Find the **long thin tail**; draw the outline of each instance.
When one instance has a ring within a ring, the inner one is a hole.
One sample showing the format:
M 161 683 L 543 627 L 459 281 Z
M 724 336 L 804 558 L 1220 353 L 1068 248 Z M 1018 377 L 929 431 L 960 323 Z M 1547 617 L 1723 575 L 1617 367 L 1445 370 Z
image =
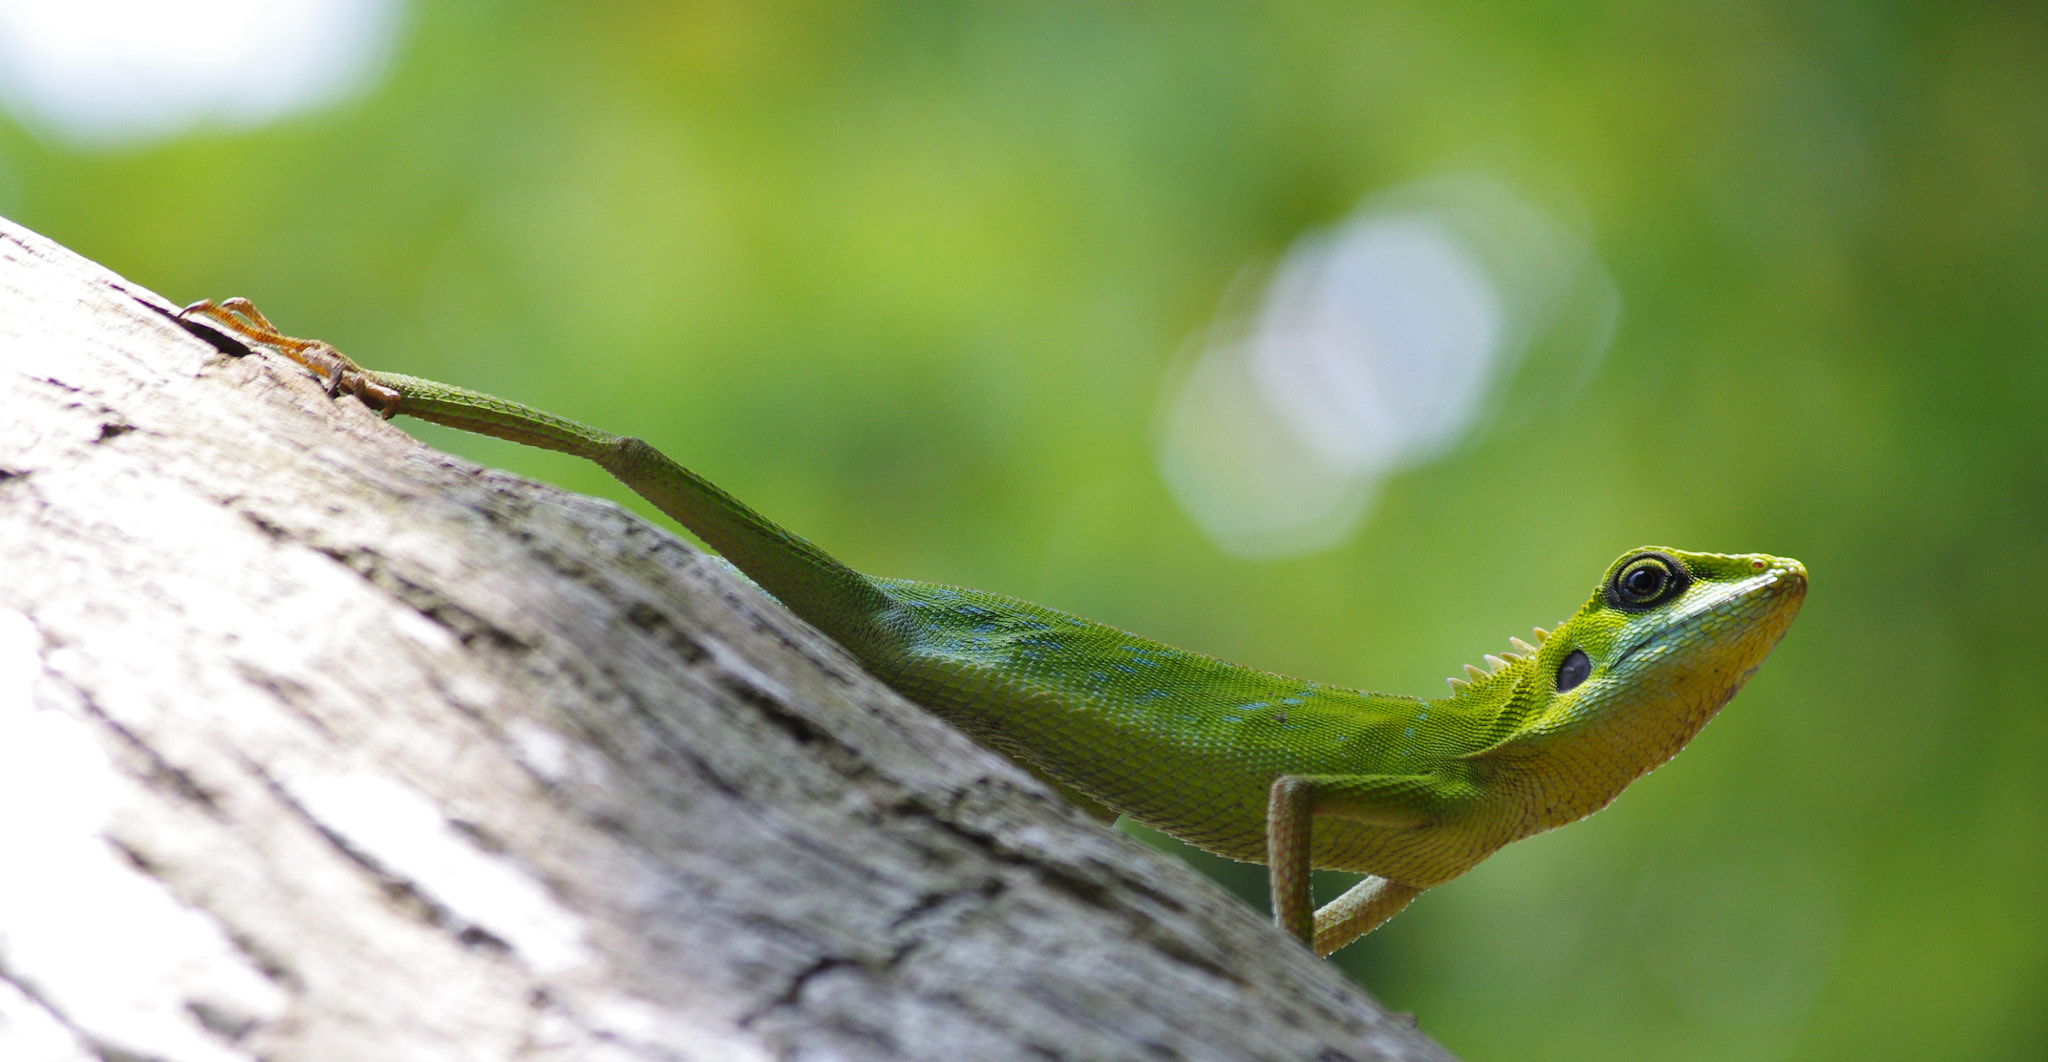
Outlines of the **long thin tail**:
M 371 379 L 397 391 L 401 398 L 388 412 L 409 415 L 446 426 L 583 457 L 593 461 L 707 543 L 799 615 L 856 653 L 881 650 L 893 641 L 889 636 L 894 605 L 872 580 L 766 518 L 709 481 L 683 467 L 638 438 L 609 433 L 511 401 L 433 381 L 389 373 L 366 373 Z

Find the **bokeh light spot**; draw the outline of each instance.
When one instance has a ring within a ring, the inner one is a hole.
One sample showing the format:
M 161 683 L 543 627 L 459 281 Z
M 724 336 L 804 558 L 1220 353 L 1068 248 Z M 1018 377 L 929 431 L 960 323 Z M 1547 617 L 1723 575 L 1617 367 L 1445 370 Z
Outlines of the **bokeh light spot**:
M 1185 510 L 1219 547 L 1237 556 L 1276 557 L 1312 552 L 1341 542 L 1364 517 L 1385 476 L 1440 454 L 1483 427 L 1489 404 L 1503 402 L 1525 351 L 1554 333 L 1567 338 L 1546 350 L 1545 385 L 1524 396 L 1528 402 L 1555 401 L 1576 391 L 1606 349 L 1618 303 L 1605 272 L 1582 242 L 1499 184 L 1473 177 L 1423 183 L 1369 199 L 1334 231 L 1304 236 L 1282 257 L 1249 313 L 1227 308 L 1165 390 L 1159 444 L 1161 472 Z M 1554 328 L 1567 306 L 1592 319 L 1592 327 Z
M 206 124 L 243 129 L 354 95 L 372 85 L 390 55 L 400 17 L 399 0 L 63 0 L 0 0 L 0 99 L 20 122 L 74 146 L 94 148 L 135 147 Z

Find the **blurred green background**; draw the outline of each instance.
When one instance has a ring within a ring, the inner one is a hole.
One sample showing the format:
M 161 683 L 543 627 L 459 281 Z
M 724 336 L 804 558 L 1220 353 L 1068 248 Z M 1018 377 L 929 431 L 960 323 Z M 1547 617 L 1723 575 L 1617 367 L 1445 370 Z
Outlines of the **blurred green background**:
M 2027 4 L 702 4 L 430 3 L 410 9 L 386 73 L 353 100 L 260 127 L 99 151 L 0 122 L 0 211 L 177 300 L 248 294 L 289 332 L 326 338 L 371 366 L 451 380 L 642 436 L 863 569 L 1011 592 L 1259 667 L 1432 697 L 1461 665 L 1575 609 L 1611 558 L 1641 543 L 1798 556 L 1813 572 L 1806 612 L 1752 684 L 1685 754 L 1587 823 L 1512 846 L 1339 957 L 1374 993 L 1467 1059 L 2040 1058 L 2048 1044 L 2048 704 L 2040 676 L 2048 517 L 2048 17 Z M 1163 486 L 1153 447 L 1163 379 L 1240 271 L 1343 217 L 1363 195 L 1447 170 L 1489 174 L 1568 220 L 1604 263 L 1622 305 L 1618 331 L 1589 386 L 1388 481 L 1368 522 L 1336 549 L 1278 562 L 1233 559 L 1208 541 Z M 640 507 L 593 468 L 485 440 L 422 432 L 442 448 Z M 1224 867 L 1225 881 L 1262 905 L 1261 872 Z

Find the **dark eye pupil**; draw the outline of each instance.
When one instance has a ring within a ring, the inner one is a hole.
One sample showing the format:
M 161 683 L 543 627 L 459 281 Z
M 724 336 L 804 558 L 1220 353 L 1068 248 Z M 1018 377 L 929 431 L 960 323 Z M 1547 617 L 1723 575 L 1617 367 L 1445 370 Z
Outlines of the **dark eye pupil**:
M 1565 693 L 1582 683 L 1589 677 L 1591 668 L 1589 656 L 1582 650 L 1574 649 L 1560 664 L 1557 675 L 1556 688 L 1558 693 Z
M 1633 595 L 1646 598 L 1655 594 L 1661 587 L 1663 580 L 1660 572 L 1651 566 L 1645 566 L 1628 573 L 1625 579 L 1626 589 Z

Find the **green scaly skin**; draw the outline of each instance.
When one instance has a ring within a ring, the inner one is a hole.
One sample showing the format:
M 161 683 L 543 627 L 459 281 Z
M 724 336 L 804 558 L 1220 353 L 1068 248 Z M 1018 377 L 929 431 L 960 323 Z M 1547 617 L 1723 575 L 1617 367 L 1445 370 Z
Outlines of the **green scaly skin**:
M 507 400 L 427 380 L 363 370 L 327 345 L 279 335 L 244 299 L 189 307 L 249 339 L 275 347 L 374 408 L 592 459 L 707 543 L 795 613 L 844 646 L 885 683 L 1090 803 L 1227 857 L 1272 866 L 1276 922 L 1325 955 L 1384 922 L 1424 889 L 1454 879 L 1506 843 L 1577 820 L 1607 805 L 1633 780 L 1675 755 L 1742 686 L 1787 629 L 1805 596 L 1806 572 L 1797 561 L 1765 555 L 1720 555 L 1647 547 L 1615 562 L 1584 606 L 1560 626 L 1451 680 L 1451 695 L 1431 700 L 1332 687 L 1234 665 L 1029 602 L 957 587 L 861 575 L 638 440 L 596 430 Z M 1312 917 L 1308 884 L 1310 866 L 1372 875 Z

